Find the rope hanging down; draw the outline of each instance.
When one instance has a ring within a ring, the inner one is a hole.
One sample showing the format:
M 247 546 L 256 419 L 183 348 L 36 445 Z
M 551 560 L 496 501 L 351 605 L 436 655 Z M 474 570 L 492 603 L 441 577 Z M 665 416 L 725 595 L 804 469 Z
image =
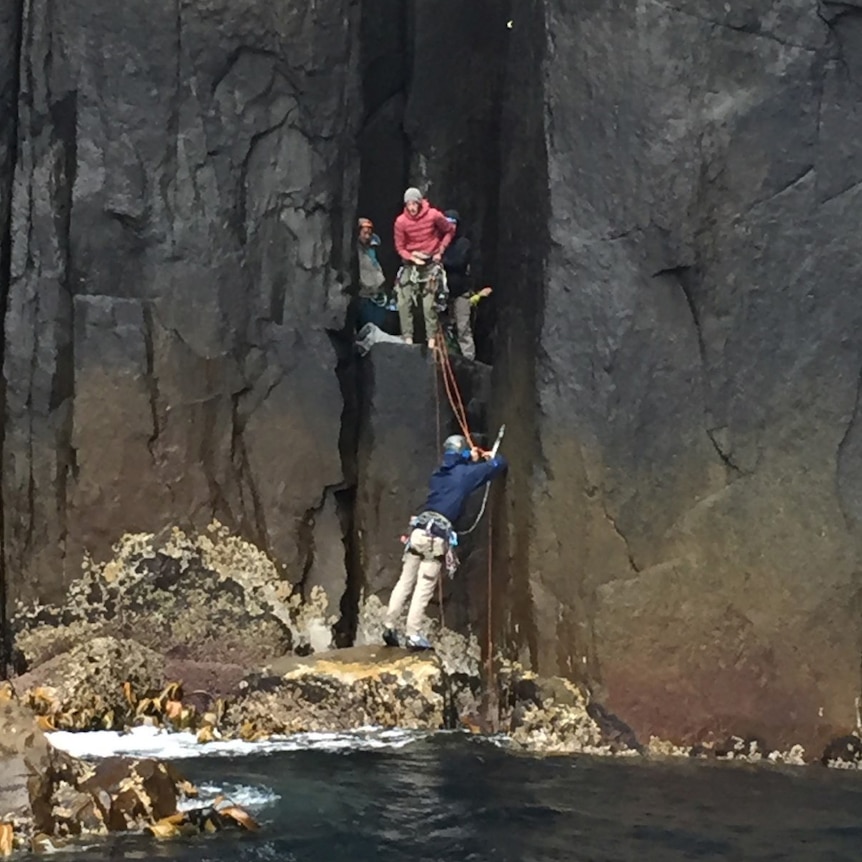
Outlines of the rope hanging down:
M 442 327 L 438 331 L 434 349 L 436 363 L 440 368 L 449 403 L 461 430 L 471 449 L 475 446 L 470 434 L 465 409 L 449 355 Z M 477 527 L 485 514 L 491 486 L 489 482 L 485 488 L 480 509 L 472 525 L 464 531 L 458 531 L 458 535 L 462 536 L 471 534 Z M 437 405 L 437 415 L 438 451 L 440 447 L 439 390 L 435 372 L 435 398 Z M 492 450 L 493 455 L 496 455 L 505 430 L 505 424 L 501 428 Z
M 469 429 L 466 412 L 449 356 L 444 333 L 440 326 L 435 341 L 435 393 L 438 451 L 440 447 L 440 429 L 439 386 L 437 380 L 436 367 L 439 366 L 450 406 L 462 433 L 471 449 L 475 448 Z M 493 626 L 492 622 L 493 606 L 492 594 L 493 590 L 493 528 L 492 519 L 489 515 L 488 526 L 487 570 L 487 613 L 486 673 L 490 685 L 493 679 Z M 480 510 L 473 524 L 458 535 L 466 535 L 473 532 L 480 522 L 485 512 L 492 483 L 487 482 Z M 494 457 L 498 450 L 505 432 L 505 425 L 502 425 L 499 431 L 491 452 Z M 441 624 L 443 624 L 442 578 L 439 579 L 440 591 Z
M 434 348 L 436 363 L 439 365 L 447 396 L 454 415 L 461 431 L 471 449 L 476 447 L 471 436 L 467 419 L 466 412 L 448 352 L 444 333 L 441 326 L 438 330 Z
M 435 343 L 435 366 L 439 365 L 450 406 L 462 433 L 472 451 L 475 446 L 469 431 L 466 413 L 451 363 L 443 329 L 439 326 Z M 490 489 L 490 483 L 488 483 L 483 494 L 483 498 L 479 513 L 473 524 L 466 531 L 459 531 L 458 535 L 468 535 L 475 530 L 484 514 Z M 438 434 L 438 451 L 440 447 L 439 416 L 439 391 L 437 385 L 437 377 L 435 371 L 435 398 L 437 402 Z

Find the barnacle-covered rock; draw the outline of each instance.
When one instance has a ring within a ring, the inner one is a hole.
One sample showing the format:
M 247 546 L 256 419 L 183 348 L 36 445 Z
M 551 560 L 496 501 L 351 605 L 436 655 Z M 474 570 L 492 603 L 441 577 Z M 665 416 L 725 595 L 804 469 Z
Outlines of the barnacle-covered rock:
M 353 729 L 370 726 L 416 729 L 441 729 L 447 725 L 447 678 L 437 656 L 383 647 L 366 646 L 333 651 L 306 658 L 286 658 L 271 664 L 265 673 L 250 679 L 247 695 L 229 706 L 224 721 L 225 729 L 249 738 L 296 732 Z
M 332 602 L 319 586 L 301 595 L 265 553 L 214 521 L 207 530 L 190 535 L 176 528 L 162 541 L 150 534 L 126 534 L 114 547 L 114 557 L 105 563 L 84 562 L 82 577 L 72 583 L 63 604 L 19 606 L 13 616 L 16 655 L 23 670 L 35 668 L 57 655 L 100 635 L 135 640 L 176 660 L 214 662 L 252 667 L 296 649 L 308 652 L 330 648 L 335 618 L 327 613 Z
M 136 699 L 145 693 L 160 691 L 164 674 L 164 660 L 160 654 L 134 641 L 105 637 L 99 637 L 75 647 L 68 652 L 54 657 L 31 672 L 14 679 L 14 687 L 21 701 L 46 720 L 47 728 L 82 730 L 121 727 L 132 722 L 136 709 Z
M 93 765 L 53 748 L 39 726 L 37 715 L 11 696 L 0 700 L 0 857 L 15 848 L 50 849 L 70 838 L 82 835 L 101 835 L 111 831 L 139 831 L 177 813 L 178 799 L 196 796 L 196 790 L 168 764 L 150 759 L 110 758 Z
M 54 834 L 61 836 L 85 834 L 102 834 L 113 831 L 141 831 L 147 826 L 176 812 L 182 779 L 169 764 L 151 759 L 108 758 L 93 765 L 57 752 L 54 778 L 53 809 Z
M 521 749 L 538 753 L 557 754 L 581 753 L 603 755 L 627 753 L 637 754 L 640 747 L 632 732 L 621 721 L 593 703 L 587 690 L 568 680 L 557 677 L 543 678 L 515 666 L 508 666 L 500 675 L 501 700 L 508 708 L 508 728 L 512 743 Z
M 8 825 L 2 837 L 4 844 L 22 846 L 26 830 L 50 830 L 52 826 L 51 816 L 53 783 L 52 778 L 53 750 L 38 725 L 34 714 L 8 695 L 6 690 L 7 697 L 0 703 L 0 823 Z

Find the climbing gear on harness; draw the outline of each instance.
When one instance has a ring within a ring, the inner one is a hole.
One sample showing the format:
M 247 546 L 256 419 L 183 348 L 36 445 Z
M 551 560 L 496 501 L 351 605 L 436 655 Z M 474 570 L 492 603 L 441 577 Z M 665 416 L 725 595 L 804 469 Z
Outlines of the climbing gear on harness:
M 405 262 L 396 276 L 396 289 L 402 334 L 406 336 L 412 334 L 416 317 L 420 312 L 424 319 L 428 349 L 432 351 L 436 348 L 435 336 L 438 328 L 438 317 L 441 306 L 445 307 L 448 295 L 445 272 L 441 264 L 433 261 L 420 262 L 414 263 Z
M 444 556 L 439 560 L 445 564 L 448 576 L 452 578 L 459 565 L 458 559 L 454 549 L 458 544 L 458 534 L 454 529 L 450 521 L 439 513 L 426 511 L 410 519 L 409 524 L 411 531 L 415 529 L 423 530 L 427 535 L 443 540 L 445 548 Z M 411 544 L 409 537 L 401 537 L 404 542 L 405 553 L 416 553 Z
M 420 529 L 426 532 L 430 536 L 442 539 L 449 544 L 458 545 L 457 535 L 448 519 L 436 512 L 425 511 L 410 519 L 409 524 L 412 529 Z
M 414 291 L 411 298 L 414 304 L 418 303 L 423 293 L 433 294 L 435 298 L 435 307 L 438 311 L 445 309 L 448 303 L 448 288 L 445 271 L 441 263 L 430 260 L 424 264 L 405 263 L 399 269 L 396 275 L 395 284 L 403 288 L 413 287 Z
M 388 308 L 391 301 L 389 297 L 384 291 L 372 297 L 366 297 L 369 301 L 382 308 Z
M 394 295 L 387 294 L 386 292 L 382 292 L 373 297 L 368 297 L 369 300 L 377 306 L 387 311 L 397 311 L 397 301 Z
M 434 303 L 435 308 L 439 313 L 447 310 L 449 302 L 449 294 L 448 285 L 445 276 L 445 271 L 441 266 L 442 277 L 435 282 Z

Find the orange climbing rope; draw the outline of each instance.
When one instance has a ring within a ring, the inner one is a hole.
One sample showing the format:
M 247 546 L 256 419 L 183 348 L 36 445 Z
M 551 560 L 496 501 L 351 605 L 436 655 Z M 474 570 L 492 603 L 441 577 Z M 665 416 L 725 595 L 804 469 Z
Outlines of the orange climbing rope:
M 437 449 L 440 450 L 440 424 L 439 387 L 436 370 L 439 366 L 450 407 L 470 448 L 475 448 L 469 429 L 466 412 L 451 362 L 443 330 L 440 326 L 437 333 L 434 350 L 435 360 L 435 396 L 437 427 Z M 487 615 L 486 670 L 489 687 L 493 682 L 493 626 L 492 622 L 493 604 L 492 596 L 493 578 L 493 530 L 492 513 L 489 513 L 488 526 L 487 570 Z M 443 610 L 442 576 L 439 580 L 440 588 L 440 600 L 441 627 L 444 623 Z
M 466 440 L 471 449 L 475 447 L 469 429 L 466 412 L 454 372 L 451 363 L 442 327 L 438 329 L 434 350 L 436 362 L 440 367 L 446 393 L 453 413 Z

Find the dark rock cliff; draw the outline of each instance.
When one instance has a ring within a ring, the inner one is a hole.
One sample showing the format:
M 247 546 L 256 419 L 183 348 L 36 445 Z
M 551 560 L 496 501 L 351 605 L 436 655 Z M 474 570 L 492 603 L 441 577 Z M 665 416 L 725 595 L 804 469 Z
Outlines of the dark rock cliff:
M 37 3 L 25 4 L 18 118 L 19 142 L 11 232 L 12 256 L 4 363 L 7 388 L 3 474 L 6 555 L 11 599 L 55 598 L 75 573 L 84 547 L 101 557 L 124 530 L 157 530 L 172 522 L 200 524 L 214 515 L 237 526 L 296 573 L 311 568 L 317 518 L 343 477 L 338 447 L 341 400 L 328 328 L 339 328 L 345 312 L 339 283 L 350 245 L 359 166 L 353 144 L 358 123 L 357 8 L 348 2 L 276 7 L 254 1 L 222 3 Z
M 530 599 L 513 611 L 524 649 L 539 668 L 586 676 L 603 686 L 606 703 L 639 730 L 689 738 L 729 728 L 811 743 L 855 722 L 854 700 L 859 688 L 859 430 L 856 417 L 862 346 L 858 336 L 860 259 L 854 221 L 860 204 L 859 67 L 862 17 L 851 7 L 750 3 L 720 10 L 699 3 L 585 4 L 574 14 L 566 2 L 525 3 L 515 20 L 510 67 L 522 80 L 511 90 L 501 222 L 508 225 L 523 211 L 526 190 L 544 212 L 529 226 L 536 259 L 520 269 L 515 234 L 504 238 L 510 332 L 519 330 L 518 307 L 527 308 L 532 333 L 510 343 L 501 388 L 519 393 L 525 447 L 514 468 L 512 595 Z
M 479 355 L 494 361 L 490 405 L 477 421 L 485 432 L 505 420 L 512 466 L 504 495 L 495 500 L 495 641 L 540 670 L 585 680 L 640 733 L 688 739 L 733 732 L 810 745 L 854 726 L 860 662 L 859 531 L 862 515 L 862 435 L 857 418 L 861 359 L 857 219 L 862 191 L 862 15 L 854 4 L 750 1 L 720 9 L 696 0 L 569 4 L 563 0 L 390 0 L 271 6 L 258 0 L 95 3 L 28 0 L 0 11 L 0 286 L 5 302 L 2 496 L 5 586 L 10 600 L 55 600 L 77 574 L 84 549 L 101 558 L 121 533 L 221 520 L 267 550 L 300 589 L 323 584 L 349 616 L 362 588 L 383 595 L 396 574 L 397 537 L 434 461 L 433 376 L 418 349 L 401 363 L 396 348 L 381 347 L 361 362 L 351 355 L 344 328 L 356 214 L 376 220 L 391 274 L 390 225 L 407 182 L 423 184 L 436 204 L 460 209 L 482 254 L 482 279 L 497 289 Z M 478 560 L 451 592 L 458 625 L 480 624 L 485 596 Z

